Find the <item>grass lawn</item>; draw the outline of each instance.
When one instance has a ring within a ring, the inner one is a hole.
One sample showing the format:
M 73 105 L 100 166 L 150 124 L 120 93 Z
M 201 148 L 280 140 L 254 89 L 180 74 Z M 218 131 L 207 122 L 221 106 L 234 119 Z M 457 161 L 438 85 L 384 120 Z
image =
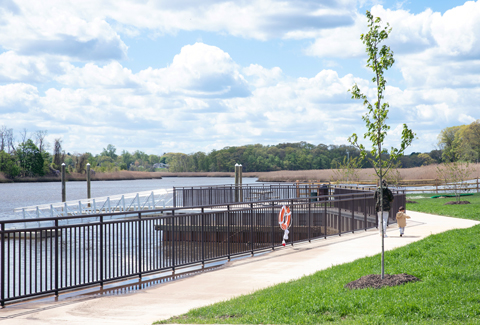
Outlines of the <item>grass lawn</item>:
M 186 314 L 157 323 L 215 323 L 238 324 L 313 324 L 326 323 L 361 324 L 480 324 L 480 225 L 468 229 L 454 230 L 428 237 L 420 241 L 385 253 L 385 269 L 388 274 L 408 273 L 419 278 L 421 282 L 409 283 L 403 286 L 356 290 L 345 289 L 344 285 L 365 275 L 379 273 L 380 263 L 379 255 L 332 267 L 301 279 L 278 285 L 224 302 L 193 310 Z M 461 198 L 472 203 L 468 205 L 442 205 L 456 198 L 430 199 L 433 194 L 412 194 L 406 199 L 419 202 L 415 204 L 407 203 L 407 209 L 416 211 L 469 219 L 480 220 L 480 194 Z
M 430 236 L 423 240 L 385 253 L 385 269 L 388 274 L 408 273 L 417 277 L 422 281 L 401 286 L 374 289 L 348 290 L 344 285 L 365 275 L 379 273 L 380 255 L 364 258 L 349 263 L 332 267 L 301 279 L 278 285 L 227 301 L 191 311 L 186 314 L 159 323 L 202 323 L 255 324 L 315 324 L 328 322 L 350 324 L 480 324 L 480 225 L 469 229 L 455 230 Z
M 411 203 L 406 203 L 407 215 L 409 210 L 447 216 L 449 216 L 467 219 L 480 220 L 480 193 L 476 193 L 472 196 L 462 196 L 461 201 L 468 201 L 472 204 L 458 205 L 444 205 L 446 202 L 455 201 L 456 197 L 430 199 L 434 194 L 407 194 L 407 200 L 418 202 L 413 204 Z

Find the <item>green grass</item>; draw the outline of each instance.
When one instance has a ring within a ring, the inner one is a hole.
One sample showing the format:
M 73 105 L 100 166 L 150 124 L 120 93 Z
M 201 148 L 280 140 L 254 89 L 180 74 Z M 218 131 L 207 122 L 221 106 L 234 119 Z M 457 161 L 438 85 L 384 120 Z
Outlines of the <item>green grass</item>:
M 377 289 L 350 290 L 343 287 L 346 284 L 368 274 L 378 274 L 380 267 L 380 255 L 364 258 L 349 263 L 332 267 L 301 279 L 278 285 L 224 302 L 193 310 L 186 314 L 157 323 L 217 323 L 240 324 L 309 324 L 330 323 L 353 324 L 480 324 L 480 225 L 468 229 L 454 230 L 428 237 L 420 241 L 385 253 L 385 271 L 390 274 L 406 273 L 418 277 L 421 281 L 400 286 Z
M 443 205 L 448 202 L 457 200 L 453 197 L 445 198 L 441 198 L 431 199 L 430 197 L 436 194 L 429 193 L 431 194 L 407 194 L 407 200 L 418 202 L 413 204 L 411 203 L 406 203 L 407 215 L 409 210 L 434 214 L 474 220 L 480 220 L 480 193 L 476 193 L 472 196 L 465 196 L 461 197 L 461 201 L 468 201 L 472 204 L 458 205 Z
M 469 229 L 453 230 L 441 234 L 430 236 L 423 240 L 385 253 L 385 270 L 389 274 L 407 273 L 417 277 L 422 281 L 401 286 L 378 289 L 349 290 L 344 288 L 346 284 L 368 274 L 379 274 L 380 255 L 365 258 L 349 263 L 333 267 L 302 279 L 279 285 L 224 302 L 193 310 L 186 314 L 156 323 L 213 323 L 236 324 L 309 324 L 330 323 L 353 324 L 480 324 L 480 225 Z M 433 194 L 411 194 L 406 199 L 419 202 L 415 204 L 407 203 L 408 210 L 476 220 L 480 220 L 480 194 L 461 198 L 472 203 L 467 205 L 443 205 L 456 198 L 430 199 Z

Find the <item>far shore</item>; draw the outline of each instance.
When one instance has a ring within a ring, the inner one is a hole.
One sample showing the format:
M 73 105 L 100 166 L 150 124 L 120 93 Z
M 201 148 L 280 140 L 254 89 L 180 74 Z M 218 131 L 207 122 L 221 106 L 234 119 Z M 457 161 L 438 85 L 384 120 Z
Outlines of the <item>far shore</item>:
M 303 182 L 334 182 L 338 180 L 336 170 L 330 169 L 322 170 L 288 170 L 264 172 L 244 172 L 242 177 L 257 177 L 259 182 L 294 182 L 298 181 Z M 127 180 L 148 179 L 160 179 L 164 177 L 234 177 L 234 172 L 149 172 L 127 171 L 117 171 L 119 172 L 99 173 L 91 174 L 91 181 L 98 181 Z M 398 169 L 397 180 L 417 181 L 423 183 L 432 181 L 438 178 L 437 173 L 437 165 L 430 165 L 419 167 Z M 0 183 L 25 182 L 61 182 L 60 176 L 27 177 L 25 178 L 8 179 L 0 172 Z M 358 171 L 358 179 L 351 181 L 358 182 L 374 182 L 376 178 L 375 173 L 373 169 L 362 169 Z M 480 164 L 470 164 L 471 173 L 469 177 L 471 179 L 480 178 Z M 86 181 L 85 174 L 72 173 L 67 175 L 67 181 Z

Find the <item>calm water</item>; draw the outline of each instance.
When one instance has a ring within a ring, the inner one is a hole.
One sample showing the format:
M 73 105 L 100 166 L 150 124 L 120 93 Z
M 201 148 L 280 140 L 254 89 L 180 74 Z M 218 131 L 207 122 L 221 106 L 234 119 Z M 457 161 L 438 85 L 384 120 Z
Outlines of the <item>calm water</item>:
M 99 197 L 122 194 L 185 186 L 234 184 L 234 177 L 168 177 L 161 179 L 129 180 L 121 181 L 91 181 L 91 192 L 92 198 Z M 44 183 L 12 183 L 0 184 L 0 218 L 13 215 L 14 208 L 61 202 L 61 182 L 46 182 Z M 66 182 L 66 196 L 67 201 L 85 199 L 87 198 L 86 182 Z M 243 184 L 250 184 L 256 182 L 257 178 L 243 178 Z

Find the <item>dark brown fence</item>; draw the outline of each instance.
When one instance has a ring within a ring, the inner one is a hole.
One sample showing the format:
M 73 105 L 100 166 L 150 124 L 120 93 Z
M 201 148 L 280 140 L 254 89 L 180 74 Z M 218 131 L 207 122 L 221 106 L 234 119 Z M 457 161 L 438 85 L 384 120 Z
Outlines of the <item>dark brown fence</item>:
M 117 213 L 36 219 L 8 220 L 0 221 L 1 246 L 0 251 L 0 302 L 2 306 L 9 302 L 42 295 L 54 294 L 82 287 L 96 285 L 159 272 L 185 266 L 201 265 L 214 260 L 229 259 L 233 256 L 249 254 L 268 249 L 274 249 L 281 245 L 283 233 L 278 224 L 278 213 L 283 205 L 289 205 L 293 215 L 288 244 L 311 240 L 376 227 L 377 219 L 375 215 L 371 192 L 362 192 L 300 198 L 270 200 L 181 208 L 150 210 L 128 214 Z
M 174 197 L 173 202 L 175 207 L 184 207 L 206 205 L 242 202 L 254 202 L 268 200 L 281 200 L 285 199 L 307 197 L 330 194 L 328 185 L 316 184 L 263 184 L 261 185 L 222 185 L 218 186 L 178 187 L 174 187 Z
M 389 224 L 396 223 L 396 214 L 400 206 L 405 207 L 406 203 L 406 198 L 404 190 L 394 190 L 393 188 L 392 192 L 394 196 L 394 200 L 391 204 L 391 208 L 389 212 L 389 216 L 388 221 Z M 356 194 L 365 192 L 362 188 L 356 187 L 347 186 L 343 187 L 342 186 L 338 186 L 333 188 L 333 194 L 337 195 Z M 349 209 L 354 210 L 359 209 L 355 206 L 359 203 L 355 201 L 344 201 L 336 203 L 336 206 L 339 206 L 343 209 Z M 373 197 L 374 191 L 369 190 L 366 192 L 370 193 L 370 201 L 368 205 L 371 210 L 367 212 L 374 215 L 375 211 L 375 202 Z

